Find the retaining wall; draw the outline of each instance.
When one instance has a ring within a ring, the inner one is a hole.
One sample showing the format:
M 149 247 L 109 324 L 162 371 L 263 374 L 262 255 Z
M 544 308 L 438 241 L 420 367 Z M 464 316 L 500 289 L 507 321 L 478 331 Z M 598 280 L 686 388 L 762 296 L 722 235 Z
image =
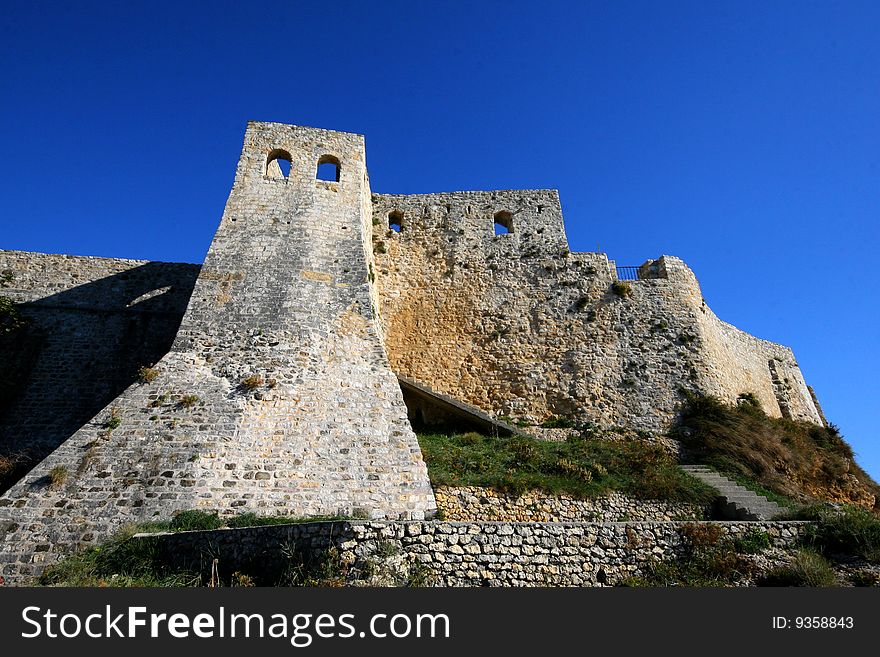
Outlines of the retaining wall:
M 683 549 L 682 532 L 689 522 L 581 523 L 542 523 L 341 521 L 142 536 L 136 540 L 153 541 L 168 561 L 180 568 L 209 569 L 214 561 L 222 578 L 237 571 L 270 570 L 292 551 L 319 555 L 334 547 L 341 562 L 357 566 L 365 561 L 393 560 L 404 581 L 417 568 L 422 580 L 441 586 L 593 586 L 614 585 L 624 578 L 638 573 L 650 560 L 675 558 Z M 725 536 L 734 537 L 752 531 L 767 531 L 775 548 L 790 549 L 807 523 L 794 521 L 705 523 L 720 527 Z
M 701 520 L 710 517 L 711 508 L 689 503 L 636 499 L 617 492 L 591 499 L 576 499 L 566 495 L 550 495 L 535 491 L 528 491 L 519 496 L 508 495 L 489 488 L 477 487 L 438 487 L 435 492 L 438 508 L 445 520 L 474 522 L 487 521 L 514 522 L 607 522 L 640 521 Z

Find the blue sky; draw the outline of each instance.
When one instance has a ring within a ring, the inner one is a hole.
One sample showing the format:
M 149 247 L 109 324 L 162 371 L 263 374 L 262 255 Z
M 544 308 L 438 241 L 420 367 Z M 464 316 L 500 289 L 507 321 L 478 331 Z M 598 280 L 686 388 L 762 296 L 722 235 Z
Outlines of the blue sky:
M 468 189 L 559 188 L 572 250 L 604 250 L 621 265 L 634 265 L 663 254 L 679 255 L 696 271 L 710 307 L 722 318 L 757 336 L 790 345 L 831 420 L 839 425 L 870 473 L 880 479 L 880 447 L 877 443 L 880 339 L 877 281 L 880 205 L 880 4 L 873 2 L 442 2 L 241 2 L 57 3 L 5 0 L 0 18 L 0 193 L 0 248 L 191 262 L 202 261 L 228 195 L 247 119 L 275 121 L 365 133 L 373 191 L 407 193 Z

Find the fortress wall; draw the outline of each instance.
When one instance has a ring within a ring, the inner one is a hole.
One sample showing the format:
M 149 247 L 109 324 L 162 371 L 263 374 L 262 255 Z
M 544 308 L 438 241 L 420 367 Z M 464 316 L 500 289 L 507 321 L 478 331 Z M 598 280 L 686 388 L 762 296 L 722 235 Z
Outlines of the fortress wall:
M 0 272 L 10 272 L 12 280 L 0 289 L 0 293 L 18 303 L 36 303 L 47 308 L 104 312 L 128 308 L 141 312 L 183 314 L 200 265 L 181 263 L 167 263 L 103 257 L 52 254 L 20 251 L 0 250 Z M 151 299 L 150 305 L 139 305 Z
M 4 364 L 4 398 L 0 404 L 0 457 L 39 461 L 82 426 L 116 396 L 135 381 L 139 367 L 155 363 L 169 350 L 200 267 L 194 265 L 8 251 L 0 251 L 0 272 L 7 272 L 12 278 L 0 292 L 20 304 L 17 308 L 30 324 L 17 340 L 0 340 L 0 359 Z
M 679 384 L 695 386 L 702 359 L 695 336 L 700 300 L 698 291 L 661 277 L 631 283 L 632 296 L 623 299 L 610 290 L 616 271 L 603 253 L 568 253 L 558 198 L 555 191 L 510 191 L 401 196 L 373 195 L 373 245 L 382 318 L 391 365 L 396 371 L 492 413 L 541 420 L 553 415 L 573 415 L 602 424 L 654 429 L 665 427 L 679 401 Z M 510 211 L 514 219 L 511 235 L 493 235 L 493 214 L 501 210 Z M 403 213 L 403 229 L 399 234 L 387 230 L 389 213 Z
M 225 213 L 197 280 L 171 351 L 157 363 L 157 380 L 129 387 L 0 499 L 0 568 L 8 582 L 22 582 L 67 549 L 102 540 L 124 524 L 169 516 L 180 509 L 201 508 L 233 513 L 245 511 L 290 516 L 364 513 L 372 517 L 421 518 L 433 513 L 435 504 L 420 450 L 407 420 L 402 395 L 386 358 L 373 313 L 363 231 L 365 168 L 362 136 L 275 124 L 250 123 Z M 267 155 L 279 147 L 291 155 L 292 166 L 289 178 L 267 175 Z M 330 154 L 342 162 L 339 182 L 315 181 L 318 158 Z M 252 388 L 241 382 L 255 376 Z
M 719 319 L 707 308 L 704 327 L 709 352 L 710 378 L 709 385 L 717 386 L 719 396 L 729 400 L 737 390 L 753 392 L 758 398 L 763 409 L 772 416 L 806 421 L 821 425 L 825 423 L 790 348 L 756 338 Z
M 765 412 L 774 417 L 784 417 L 824 424 L 791 349 L 782 345 L 757 338 L 719 319 L 703 300 L 699 284 L 692 271 L 679 259 L 663 258 L 663 275 L 680 287 L 690 291 L 690 306 L 695 309 L 699 300 L 699 312 L 691 314 L 696 319 L 695 332 L 700 358 L 697 386 L 699 392 L 716 396 L 729 403 L 735 403 L 741 393 L 751 393 L 756 396 Z
M 756 392 L 769 413 L 778 415 L 779 384 L 774 384 L 766 359 L 776 358 L 792 383 L 790 408 L 807 408 L 812 403 L 788 349 L 750 337 L 717 320 L 705 304 L 696 278 L 682 261 L 667 255 L 642 267 L 642 280 L 629 282 L 629 294 L 620 297 L 611 289 L 616 277 L 615 265 L 602 253 L 569 253 L 556 191 L 530 191 L 469 192 L 404 196 L 373 194 L 373 245 L 382 320 L 389 357 L 395 371 L 492 413 L 541 421 L 553 415 L 575 416 L 587 421 L 653 431 L 666 430 L 682 400 L 681 388 L 711 394 L 733 402 L 741 392 Z M 512 213 L 513 233 L 495 236 L 492 217 L 499 211 Z M 404 218 L 400 233 L 387 229 L 391 215 Z
M 693 273 L 680 260 L 673 264 L 664 265 L 666 275 L 683 287 L 692 290 L 694 303 L 698 294 L 700 301 L 700 312 L 695 314 L 702 361 L 698 388 L 700 392 L 716 396 L 729 403 L 735 403 L 740 394 L 749 392 L 756 396 L 765 412 L 774 417 L 783 417 L 810 422 L 821 425 L 825 423 L 801 372 L 791 349 L 785 346 L 757 338 L 718 318 L 703 300 L 699 285 Z

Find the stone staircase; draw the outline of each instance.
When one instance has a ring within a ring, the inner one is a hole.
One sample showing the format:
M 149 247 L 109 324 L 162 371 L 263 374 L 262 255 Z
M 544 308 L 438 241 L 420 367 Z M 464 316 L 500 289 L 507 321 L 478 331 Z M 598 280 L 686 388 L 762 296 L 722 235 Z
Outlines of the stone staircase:
M 702 465 L 681 465 L 680 468 L 718 491 L 717 508 L 722 518 L 730 520 L 769 520 L 786 510 L 774 502 L 734 482 L 710 468 Z

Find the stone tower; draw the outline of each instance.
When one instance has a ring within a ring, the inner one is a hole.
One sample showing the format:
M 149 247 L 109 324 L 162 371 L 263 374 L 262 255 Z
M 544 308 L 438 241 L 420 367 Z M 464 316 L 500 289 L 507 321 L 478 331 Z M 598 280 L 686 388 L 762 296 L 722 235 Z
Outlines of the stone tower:
M 225 514 L 248 511 L 266 515 L 305 516 L 335 514 L 418 519 L 434 513 L 435 505 L 425 466 L 383 344 L 372 280 L 370 196 L 363 136 L 280 124 L 249 123 L 232 190 L 171 350 L 139 383 L 131 386 L 0 499 L 0 559 L 8 581 L 37 572 L 48 554 L 103 539 L 126 523 L 165 518 L 182 509 L 214 510 Z M 334 167 L 336 180 L 316 180 L 318 164 Z

